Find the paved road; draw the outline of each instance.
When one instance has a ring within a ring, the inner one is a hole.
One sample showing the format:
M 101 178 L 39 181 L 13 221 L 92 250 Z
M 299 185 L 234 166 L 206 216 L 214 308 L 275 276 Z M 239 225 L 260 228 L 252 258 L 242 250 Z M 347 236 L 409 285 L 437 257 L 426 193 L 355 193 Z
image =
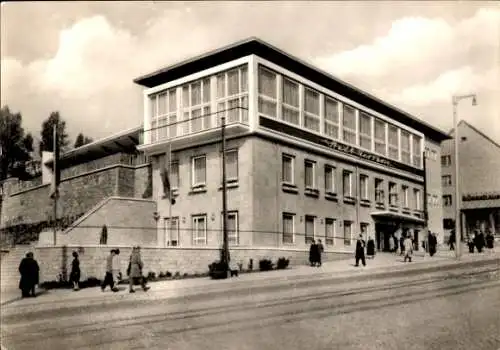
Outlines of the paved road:
M 500 277 L 498 267 L 489 266 L 466 271 L 442 271 L 431 274 L 343 283 L 332 280 L 312 280 L 310 285 L 276 291 L 272 290 L 255 293 L 250 292 L 231 295 L 231 291 L 207 298 L 201 295 L 172 300 L 123 300 L 97 307 L 76 306 L 54 311 L 31 312 L 20 304 L 2 315 L 2 342 L 6 349 L 180 349 L 264 349 L 441 349 L 471 349 L 498 350 L 500 346 Z

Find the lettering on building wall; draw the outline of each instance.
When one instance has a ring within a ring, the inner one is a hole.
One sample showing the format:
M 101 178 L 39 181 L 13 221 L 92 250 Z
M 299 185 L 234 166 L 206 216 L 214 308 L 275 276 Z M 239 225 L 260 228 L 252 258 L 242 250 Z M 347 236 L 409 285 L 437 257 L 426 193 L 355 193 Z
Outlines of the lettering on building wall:
M 487 193 L 483 194 L 465 195 L 462 198 L 463 201 L 471 201 L 490 200 L 496 200 L 500 199 L 500 193 L 493 193 L 485 194 Z
M 383 165 L 390 166 L 392 165 L 392 162 L 379 156 L 363 151 L 355 147 L 339 143 L 335 141 L 327 139 L 323 139 L 321 143 L 328 147 L 341 152 L 360 157 L 361 158 L 379 163 Z

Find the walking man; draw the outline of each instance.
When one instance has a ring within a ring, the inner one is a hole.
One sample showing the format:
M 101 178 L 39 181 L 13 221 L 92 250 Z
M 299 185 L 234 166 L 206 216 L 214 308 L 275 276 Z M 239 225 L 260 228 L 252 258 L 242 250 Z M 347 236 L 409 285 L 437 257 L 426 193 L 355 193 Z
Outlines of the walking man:
M 365 265 L 366 267 L 365 254 L 364 250 L 365 248 L 365 242 L 363 239 L 363 237 L 361 233 L 358 238 L 356 243 L 356 247 L 355 256 L 356 262 L 355 266 L 358 267 L 359 265 L 359 260 L 361 260 L 364 267 Z
M 115 249 L 111 250 L 109 255 L 106 259 L 106 272 L 104 280 L 102 286 L 101 284 L 101 289 L 104 293 L 106 286 L 107 288 L 108 284 L 113 292 L 117 292 L 118 290 L 115 286 L 113 276 L 113 259 L 115 255 Z
M 411 238 L 408 234 L 404 240 L 405 254 L 404 258 L 404 262 L 408 261 L 406 260 L 408 259 L 410 263 L 412 260 L 413 247 L 413 243 Z

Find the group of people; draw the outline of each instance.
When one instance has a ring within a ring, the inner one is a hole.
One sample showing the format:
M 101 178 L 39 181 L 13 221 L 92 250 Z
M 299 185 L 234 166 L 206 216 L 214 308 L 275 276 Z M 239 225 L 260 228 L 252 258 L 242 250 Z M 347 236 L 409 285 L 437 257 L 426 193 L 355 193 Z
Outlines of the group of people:
M 38 263 L 34 258 L 33 252 L 28 252 L 19 265 L 19 272 L 21 276 L 19 286 L 22 292 L 22 297 L 36 297 L 35 293 L 36 285 L 39 284 L 39 273 L 40 269 Z M 127 274 L 129 277 L 129 293 L 135 293 L 134 286 L 139 283 L 144 291 L 150 290 L 147 285 L 147 281 L 143 274 L 143 260 L 142 262 L 140 246 L 132 247 L 132 251 L 127 270 Z M 112 249 L 106 259 L 106 270 L 104 278 L 100 288 L 104 292 L 108 285 L 113 292 L 119 292 L 117 286 L 122 277 L 120 266 L 120 249 Z M 72 253 L 73 259 L 71 265 L 71 269 L 69 277 L 70 282 L 74 291 L 80 290 L 80 279 L 81 275 L 79 255 L 76 251 Z
M 475 230 L 472 234 L 468 236 L 467 241 L 468 246 L 469 250 L 469 253 L 474 253 L 475 247 L 480 254 L 485 246 L 489 249 L 494 249 L 494 236 L 491 231 L 487 231 L 486 238 L 481 230 Z
M 310 244 L 309 257 L 309 261 L 311 266 L 314 267 L 314 266 L 319 267 L 322 265 L 322 253 L 324 252 L 324 248 L 321 239 L 319 239 L 317 243 L 313 238 L 311 245 Z

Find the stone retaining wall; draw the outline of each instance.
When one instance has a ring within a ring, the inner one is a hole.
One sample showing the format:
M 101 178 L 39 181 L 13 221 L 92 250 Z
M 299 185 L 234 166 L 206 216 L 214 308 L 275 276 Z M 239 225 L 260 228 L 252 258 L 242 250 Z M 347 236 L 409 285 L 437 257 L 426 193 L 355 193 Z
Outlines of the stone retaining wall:
M 105 273 L 106 258 L 111 249 L 120 248 L 121 272 L 125 276 L 132 247 L 98 246 L 90 246 L 80 247 L 74 246 L 40 247 L 35 248 L 35 258 L 40 264 L 40 282 L 57 281 L 59 274 L 68 277 L 71 270 L 72 252 L 77 251 L 80 257 L 81 279 L 84 280 L 90 277 L 103 278 Z M 168 248 L 142 247 L 142 256 L 144 264 L 144 272 L 146 276 L 150 271 L 157 274 L 168 271 L 174 274 L 178 272 L 182 275 L 186 273 L 208 273 L 208 265 L 219 258 L 219 250 L 206 248 Z M 258 269 L 260 259 L 269 258 L 275 263 L 279 257 L 290 258 L 290 266 L 308 264 L 308 251 L 273 249 L 262 249 L 238 247 L 230 250 L 232 263 L 243 263 L 243 268 L 247 269 L 249 260 L 253 258 L 253 266 L 254 270 Z M 337 252 L 324 252 L 322 261 L 330 261 L 351 258 L 352 254 Z

